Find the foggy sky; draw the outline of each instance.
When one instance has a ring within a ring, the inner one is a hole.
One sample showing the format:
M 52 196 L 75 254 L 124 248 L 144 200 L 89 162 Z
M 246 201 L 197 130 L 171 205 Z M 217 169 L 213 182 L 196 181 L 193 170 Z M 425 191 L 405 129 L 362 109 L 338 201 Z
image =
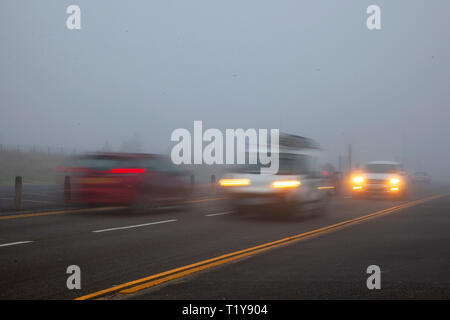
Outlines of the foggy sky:
M 303 135 L 317 140 L 324 149 L 326 158 L 337 166 L 338 154 L 345 155 L 348 143 L 353 145 L 355 163 L 373 160 L 399 160 L 405 162 L 409 170 L 428 170 L 433 178 L 450 177 L 450 125 L 450 84 L 449 2 L 445 0 L 422 1 L 404 0 L 340 1 L 208 0 L 170 1 L 166 0 L 132 1 L 43 0 L 39 1 L 1 0 L 0 5 L 0 143 L 64 147 L 68 149 L 97 150 L 108 141 L 115 149 L 134 136 L 138 136 L 147 152 L 166 152 L 170 150 L 170 133 L 177 128 L 193 129 L 193 120 L 202 120 L 205 128 L 279 128 L 285 132 Z M 66 7 L 71 4 L 80 5 L 82 13 L 82 29 L 71 31 L 66 28 Z M 381 6 L 382 30 L 370 31 L 366 28 L 366 9 L 371 3 Z

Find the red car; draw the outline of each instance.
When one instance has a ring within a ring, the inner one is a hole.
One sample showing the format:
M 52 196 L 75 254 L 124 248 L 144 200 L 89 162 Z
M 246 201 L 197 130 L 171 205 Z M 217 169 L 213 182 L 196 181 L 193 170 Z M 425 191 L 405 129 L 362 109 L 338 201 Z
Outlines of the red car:
M 183 171 L 164 156 L 152 154 L 108 153 L 96 153 L 73 157 L 71 166 L 65 169 L 72 174 L 72 187 L 74 201 L 86 204 L 117 205 L 132 206 L 138 209 L 145 209 L 170 204 L 177 204 L 186 199 L 188 192 L 188 185 Z

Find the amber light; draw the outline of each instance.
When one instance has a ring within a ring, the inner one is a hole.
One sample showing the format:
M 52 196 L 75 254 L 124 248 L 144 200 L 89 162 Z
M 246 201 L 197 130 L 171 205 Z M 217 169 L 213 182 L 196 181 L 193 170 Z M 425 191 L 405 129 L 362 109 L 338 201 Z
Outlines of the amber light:
M 231 186 L 239 186 L 250 185 L 250 180 L 248 179 L 222 179 L 219 181 L 219 185 L 222 186 L 226 187 Z
M 276 181 L 272 183 L 272 187 L 275 188 L 292 188 L 299 187 L 301 184 L 302 183 L 298 180 L 287 180 L 283 181 Z

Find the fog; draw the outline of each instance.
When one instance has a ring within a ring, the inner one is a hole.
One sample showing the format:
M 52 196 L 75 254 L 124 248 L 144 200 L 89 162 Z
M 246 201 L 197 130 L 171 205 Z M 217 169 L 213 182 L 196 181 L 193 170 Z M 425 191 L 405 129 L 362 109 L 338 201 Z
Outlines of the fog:
M 0 4 L 0 143 L 6 145 L 38 145 L 80 150 L 96 150 L 108 145 L 111 149 L 122 150 L 131 144 L 146 152 L 167 152 L 171 149 L 170 134 L 177 128 L 193 129 L 193 120 L 202 120 L 205 128 L 278 128 L 282 131 L 314 138 L 324 149 L 326 160 L 337 166 L 339 155 L 346 156 L 348 144 L 352 145 L 354 163 L 376 160 L 396 160 L 404 162 L 408 171 L 425 170 L 435 179 L 450 179 L 450 125 L 450 89 L 450 44 L 448 40 L 450 3 L 446 1 L 390 1 L 382 0 L 360 1 L 273 1 L 199 0 L 181 1 L 120 1 L 52 0 L 32 1 L 2 0 Z M 366 8 L 372 4 L 380 5 L 382 30 L 369 31 L 366 26 Z M 66 26 L 66 7 L 75 3 L 81 7 L 81 30 L 68 30 Z

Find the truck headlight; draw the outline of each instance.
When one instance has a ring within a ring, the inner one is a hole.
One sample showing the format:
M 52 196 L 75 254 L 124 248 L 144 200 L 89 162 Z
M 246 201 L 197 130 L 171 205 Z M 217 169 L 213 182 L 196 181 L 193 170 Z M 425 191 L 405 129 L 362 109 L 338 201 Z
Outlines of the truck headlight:
M 362 183 L 364 182 L 364 178 L 360 176 L 357 176 L 353 177 L 353 182 L 356 183 Z

